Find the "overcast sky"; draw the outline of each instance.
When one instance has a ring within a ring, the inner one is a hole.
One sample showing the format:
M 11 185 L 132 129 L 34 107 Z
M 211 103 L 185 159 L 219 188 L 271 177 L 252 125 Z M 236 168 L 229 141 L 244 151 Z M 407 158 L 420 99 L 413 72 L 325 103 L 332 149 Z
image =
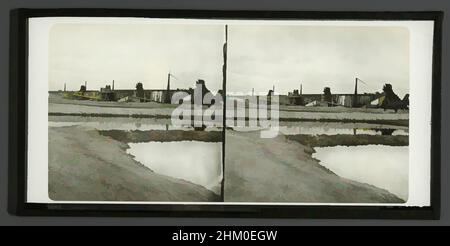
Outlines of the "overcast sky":
M 277 92 L 284 94 L 303 85 L 303 93 L 322 93 L 324 86 L 331 87 L 332 93 L 353 93 L 355 77 L 362 79 L 367 84 L 359 84 L 359 92 L 370 92 L 381 91 L 383 83 L 391 83 L 396 93 L 401 97 L 409 91 L 409 35 L 407 29 L 392 27 L 347 27 L 230 25 L 229 30 L 229 39 L 228 54 L 229 58 L 227 90 L 235 92 L 250 92 L 254 87 L 256 92 L 267 92 L 274 85 Z M 166 88 L 168 71 L 172 72 L 178 79 L 172 79 L 171 85 L 173 89 L 193 87 L 196 79 L 204 79 L 208 88 L 215 91 L 222 87 L 222 48 L 224 37 L 222 25 L 136 24 L 57 24 L 51 29 L 49 51 L 49 82 L 50 90 L 61 90 L 66 82 L 69 90 L 78 90 L 83 81 L 88 81 L 88 89 L 98 89 L 115 80 L 116 89 L 134 89 L 137 82 L 142 82 L 145 89 Z

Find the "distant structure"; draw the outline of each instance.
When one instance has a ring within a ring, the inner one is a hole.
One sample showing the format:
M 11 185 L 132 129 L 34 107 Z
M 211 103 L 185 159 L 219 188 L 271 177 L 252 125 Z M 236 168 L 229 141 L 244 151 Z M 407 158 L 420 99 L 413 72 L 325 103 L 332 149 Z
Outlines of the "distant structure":
M 299 94 L 299 90 L 293 90 L 293 92 L 289 92 L 288 95 L 289 104 L 292 105 L 304 105 L 304 101 L 302 96 L 300 92 Z M 301 92 L 301 89 L 300 90 Z
M 360 88 L 359 87 L 360 83 L 366 84 L 359 78 L 355 78 L 355 82 L 353 93 L 343 94 L 331 94 L 331 87 L 324 88 L 323 94 L 304 94 L 302 84 L 300 84 L 300 91 L 294 90 L 286 95 L 279 95 L 279 101 L 281 105 L 290 105 L 313 106 L 333 106 L 356 107 L 379 107 L 389 109 L 405 109 L 409 108 L 409 97 L 408 93 L 401 101 L 396 95 L 392 96 L 392 86 L 389 84 L 383 88 L 383 92 L 367 93 L 359 93 Z M 382 104 L 386 96 L 384 95 L 390 95 L 388 101 Z M 273 91 L 270 90 L 268 95 L 272 95 Z
M 329 107 L 333 106 L 333 103 L 331 91 L 330 87 L 325 87 L 323 91 L 324 94 L 323 95 L 322 101 L 326 103 L 328 107 Z
M 79 100 L 111 101 L 130 102 L 130 101 L 139 102 L 173 103 L 171 101 L 172 95 L 177 92 L 184 92 L 190 95 L 193 93 L 196 88 L 202 89 L 202 96 L 204 97 L 206 93 L 211 92 L 206 86 L 206 82 L 201 79 L 197 80 L 195 84 L 195 88 L 182 89 L 177 88 L 176 90 L 171 89 L 171 78 L 175 78 L 172 73 L 168 76 L 167 87 L 164 89 L 144 89 L 144 85 L 141 81 L 136 84 L 135 89 L 124 89 L 118 90 L 114 89 L 115 83 L 114 79 L 111 85 L 107 85 L 99 90 L 97 91 L 93 90 L 87 91 L 85 86 L 88 84 L 81 85 L 80 90 L 76 92 L 63 92 L 64 98 Z M 61 93 L 61 91 L 51 91 L 48 93 Z M 223 94 L 222 89 L 218 93 Z M 66 90 L 66 83 L 63 88 Z
M 358 93 L 358 78 L 355 78 L 355 85 L 354 96 L 352 104 L 352 107 L 357 107 L 358 105 L 358 95 L 357 97 Z
M 406 94 L 402 100 L 406 105 L 409 109 L 409 94 Z
M 111 87 L 110 85 L 106 85 L 105 87 L 100 89 L 100 96 L 101 100 L 106 101 L 116 101 L 116 96 L 112 89 L 111 91 Z
M 171 85 L 171 78 L 177 78 L 174 75 L 169 72 L 167 78 L 167 85 L 165 93 L 161 96 L 164 98 L 163 101 L 165 103 L 171 103 L 171 99 L 173 94 L 173 91 L 170 89 Z
M 193 100 L 191 100 L 191 103 L 195 103 L 199 104 L 200 103 L 203 105 L 207 105 L 207 104 L 203 102 L 203 98 L 204 98 L 207 93 L 211 93 L 209 89 L 207 88 L 204 80 L 200 79 L 196 81 L 196 84 L 194 89 L 191 88 L 189 91 L 190 96 L 191 95 L 194 95 L 195 91 L 200 90 L 201 90 L 202 96 L 201 94 L 202 100 L 201 102 L 200 102 Z
M 136 85 L 135 97 L 137 97 L 140 102 L 144 102 L 146 101 L 145 96 L 145 92 L 143 88 L 143 84 L 140 82 L 139 81 Z
M 400 109 L 408 109 L 409 107 L 409 94 L 406 94 L 402 101 L 394 92 L 391 84 L 385 84 L 383 87 L 383 91 L 384 97 L 382 101 L 380 103 L 380 107 L 384 109 L 384 110 L 388 109 L 392 109 L 396 111 L 396 112 Z
M 356 107 L 369 107 L 398 110 L 399 109 L 409 109 L 409 94 L 407 94 L 401 99 L 395 94 L 391 84 L 386 83 L 383 87 L 382 92 L 358 94 L 358 90 L 359 82 L 365 84 L 365 82 L 356 77 L 353 93 L 343 94 L 332 94 L 330 87 L 325 87 L 322 94 L 304 94 L 302 83 L 298 89 L 294 89 L 286 95 L 277 95 L 279 100 L 280 105 L 317 106 L 333 106 Z M 202 79 L 198 79 L 195 83 L 194 88 L 184 89 L 171 89 L 172 85 L 171 79 L 175 77 L 169 72 L 167 76 L 167 85 L 165 89 L 145 89 L 142 82 L 137 83 L 135 89 L 128 89 L 115 90 L 115 80 L 112 81 L 112 88 L 109 84 L 97 91 L 93 90 L 87 91 L 87 81 L 81 86 L 79 91 L 73 92 L 66 92 L 67 86 L 65 82 L 63 96 L 68 99 L 85 100 L 118 101 L 125 102 L 133 101 L 138 102 L 172 103 L 171 100 L 172 95 L 177 92 L 184 92 L 192 96 L 196 90 L 202 89 L 202 99 L 210 90 L 206 87 L 206 82 Z M 268 92 L 267 102 L 270 103 L 270 96 L 275 95 L 275 84 Z M 51 91 L 48 93 L 61 93 L 61 91 Z M 223 95 L 224 91 L 219 89 L 219 94 Z M 255 96 L 254 89 L 252 87 L 252 96 Z M 202 105 L 207 105 L 202 101 Z M 181 103 L 181 101 L 173 103 Z
M 82 85 L 80 88 L 79 92 L 84 93 L 88 90 L 86 90 L 86 85 Z
M 170 90 L 170 81 L 171 75 L 169 71 L 167 81 L 167 85 L 165 97 L 164 102 L 166 103 L 170 103 L 171 99 Z

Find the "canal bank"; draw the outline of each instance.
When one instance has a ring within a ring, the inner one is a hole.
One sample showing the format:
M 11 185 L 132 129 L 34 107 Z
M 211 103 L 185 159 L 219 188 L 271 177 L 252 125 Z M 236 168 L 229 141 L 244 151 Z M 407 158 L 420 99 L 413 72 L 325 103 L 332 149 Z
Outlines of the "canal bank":
M 101 135 L 96 130 L 84 127 L 67 127 L 49 128 L 49 198 L 55 201 L 143 201 L 208 202 L 218 201 L 219 196 L 201 186 L 187 181 L 156 173 L 141 163 L 134 160 L 132 156 L 126 153 L 129 145 Z
M 62 125 L 55 127 L 49 127 L 49 198 L 64 201 L 69 200 L 144 201 L 219 201 L 219 188 L 216 184 L 221 175 L 215 165 L 191 166 L 187 165 L 177 168 L 179 161 L 170 161 L 176 167 L 165 169 L 172 153 L 181 152 L 188 155 L 195 152 L 182 147 L 174 152 L 172 145 L 182 144 L 186 141 L 199 141 L 203 144 L 219 144 L 222 140 L 221 131 L 196 131 L 192 129 L 175 130 L 166 125 L 151 125 L 162 122 L 145 121 L 143 125 L 131 125 L 131 130 L 116 130 L 115 125 L 105 122 L 98 124 L 83 124 L 79 125 Z M 272 139 L 260 139 L 260 130 L 243 132 L 228 129 L 226 133 L 225 164 L 225 202 L 319 202 L 342 203 L 400 203 L 404 201 L 391 192 L 351 178 L 324 167 L 326 163 L 314 158 L 314 147 L 320 146 L 321 141 L 327 146 L 341 145 L 345 141 L 368 139 L 367 144 L 377 143 L 408 146 L 407 136 L 386 136 L 374 130 L 370 130 L 372 135 L 317 135 L 315 130 L 300 129 L 302 133 L 309 133 L 313 135 L 280 135 Z M 335 127 L 342 127 L 337 132 L 342 133 L 354 127 L 375 127 L 369 125 L 327 124 L 329 134 L 336 133 Z M 198 179 L 198 175 L 208 177 L 204 180 Z M 187 172 L 197 170 L 199 175 Z M 384 130 L 386 125 L 376 126 Z M 149 163 L 159 159 L 161 163 Z M 78 123 L 72 119 L 68 119 L 71 123 Z M 404 131 L 403 127 L 395 131 Z M 133 143 L 141 145 L 132 147 Z M 324 143 L 323 138 L 329 139 Z M 195 158 L 189 162 L 196 162 Z M 54 122 L 58 119 L 53 117 Z
M 340 177 L 320 164 L 318 160 L 312 157 L 314 150 L 310 147 L 288 139 L 283 135 L 268 139 L 260 138 L 260 132 L 238 132 L 231 130 L 227 130 L 226 135 L 225 161 L 226 165 L 225 172 L 225 202 L 277 202 L 334 203 L 403 203 L 404 201 L 386 190 L 367 184 Z

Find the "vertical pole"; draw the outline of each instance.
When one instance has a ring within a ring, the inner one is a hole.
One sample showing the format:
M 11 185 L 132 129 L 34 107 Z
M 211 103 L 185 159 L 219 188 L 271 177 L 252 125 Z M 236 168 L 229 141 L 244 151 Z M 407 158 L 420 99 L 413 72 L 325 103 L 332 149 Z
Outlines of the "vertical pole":
M 114 92 L 115 86 L 115 81 L 113 79 L 112 84 L 112 89 Z
M 85 81 L 85 88 L 87 92 L 87 81 Z
M 170 95 L 170 78 L 171 76 L 170 71 L 169 71 L 167 79 L 167 83 L 166 94 L 164 98 L 164 103 L 170 103 L 171 100 Z
M 228 30 L 228 25 L 225 25 L 225 41 L 223 47 L 223 65 L 222 69 L 223 79 L 222 87 L 223 93 L 222 97 L 223 101 L 223 130 L 222 151 L 222 173 L 221 192 L 221 201 L 225 202 L 225 193 L 224 195 L 225 189 L 225 140 L 226 118 L 226 91 L 227 69 L 227 52 Z
M 300 95 L 302 95 L 302 84 L 300 84 Z
M 358 78 L 355 78 L 355 87 L 354 94 L 353 103 L 353 107 L 356 107 L 357 105 L 357 92 Z
M 64 83 L 64 92 L 66 92 L 66 83 Z
M 167 91 L 171 90 L 170 89 L 170 77 L 171 75 L 169 71 L 167 81 Z

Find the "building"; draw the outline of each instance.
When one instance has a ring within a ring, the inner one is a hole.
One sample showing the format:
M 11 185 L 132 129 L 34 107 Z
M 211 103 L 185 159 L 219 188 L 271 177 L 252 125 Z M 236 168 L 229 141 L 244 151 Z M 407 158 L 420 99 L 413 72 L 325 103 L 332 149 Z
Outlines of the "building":
M 98 91 L 90 90 L 92 91 L 87 91 L 84 84 L 79 91 L 65 92 L 59 91 L 50 91 L 49 94 L 60 94 L 62 93 L 65 98 L 69 99 L 102 101 L 139 102 L 173 103 L 171 101 L 173 95 L 178 92 L 183 92 L 190 95 L 193 94 L 195 89 L 202 89 L 202 99 L 206 93 L 210 92 L 207 88 L 204 80 L 200 80 L 196 81 L 195 88 L 183 89 L 170 89 L 170 74 L 168 81 L 167 89 L 144 89 L 144 85 L 140 82 L 136 84 L 136 89 L 127 89 L 123 90 L 119 89 L 115 89 L 109 85 L 104 86 Z M 178 104 L 179 102 L 174 103 Z
M 112 90 L 110 85 L 106 85 L 105 87 L 100 89 L 100 96 L 101 100 L 106 101 L 116 101 L 117 99 L 116 95 L 113 90 Z

